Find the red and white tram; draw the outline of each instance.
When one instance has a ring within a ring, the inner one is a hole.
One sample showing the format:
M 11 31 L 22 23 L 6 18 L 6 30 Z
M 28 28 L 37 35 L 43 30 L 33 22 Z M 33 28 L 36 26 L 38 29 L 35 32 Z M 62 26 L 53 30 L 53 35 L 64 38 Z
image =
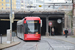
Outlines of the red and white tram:
M 41 21 L 40 17 L 25 17 L 24 19 L 17 22 L 17 36 L 22 39 L 25 40 L 40 40 L 41 38 L 41 34 L 40 30 L 41 26 Z

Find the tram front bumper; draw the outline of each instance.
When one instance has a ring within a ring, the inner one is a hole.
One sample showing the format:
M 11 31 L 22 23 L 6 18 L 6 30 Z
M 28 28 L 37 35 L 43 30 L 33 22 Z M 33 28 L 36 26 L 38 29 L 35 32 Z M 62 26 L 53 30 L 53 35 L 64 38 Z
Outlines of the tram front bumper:
M 41 35 L 39 33 L 38 35 L 34 34 L 28 34 L 26 35 L 25 33 L 24 40 L 41 40 Z

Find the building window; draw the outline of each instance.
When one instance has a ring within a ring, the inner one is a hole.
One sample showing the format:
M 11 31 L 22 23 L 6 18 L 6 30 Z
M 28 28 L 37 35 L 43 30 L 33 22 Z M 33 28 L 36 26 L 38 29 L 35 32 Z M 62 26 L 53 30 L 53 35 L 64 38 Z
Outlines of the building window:
M 9 0 L 6 0 L 6 2 L 9 2 Z
M 3 7 L 3 2 L 2 5 Z
M 2 0 L 2 1 L 3 1 L 4 0 Z
M 23 1 L 20 2 L 23 3 Z
M 21 4 L 19 2 L 15 4 Z
M 9 7 L 9 4 L 6 4 L 7 7 Z
M 7 8 L 5 9 L 9 9 L 11 8 Z
M 55 6 L 54 9 L 57 9 L 61 6 Z
M 22 5 L 21 5 L 22 7 L 24 6 Z
M 3 7 L 2 8 L 3 10 Z
M 20 9 L 20 7 L 15 7 L 18 9 Z

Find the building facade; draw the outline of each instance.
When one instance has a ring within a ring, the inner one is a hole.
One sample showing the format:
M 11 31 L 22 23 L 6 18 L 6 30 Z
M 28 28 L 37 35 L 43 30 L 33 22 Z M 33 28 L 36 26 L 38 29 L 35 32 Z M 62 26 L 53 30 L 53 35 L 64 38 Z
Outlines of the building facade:
M 10 0 L 0 0 L 0 10 L 9 10 L 10 8 Z M 16 9 L 16 1 L 14 0 L 12 0 L 12 9 Z
M 72 0 L 61 0 L 63 1 L 55 0 L 12 0 L 12 6 L 13 10 L 18 10 L 16 9 L 22 10 L 22 9 L 26 11 L 26 10 L 30 10 L 31 9 L 32 10 L 33 8 L 33 11 L 39 10 L 43 11 L 41 10 L 49 10 L 56 9 L 60 10 L 61 8 L 61 10 L 68 9 L 66 10 L 71 9 L 72 9 Z M 10 7 L 10 0 L 0 0 L 0 10 L 4 10 L 8 9 L 9 11 Z M 42 5 L 41 6 L 41 7 L 38 6 Z

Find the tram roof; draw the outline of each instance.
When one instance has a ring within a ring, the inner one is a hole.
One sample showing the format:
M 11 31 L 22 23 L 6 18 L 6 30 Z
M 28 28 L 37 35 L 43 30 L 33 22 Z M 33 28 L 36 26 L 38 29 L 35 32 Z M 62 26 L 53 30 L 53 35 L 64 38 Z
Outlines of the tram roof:
M 29 16 L 31 17 L 26 17 L 23 19 L 30 20 L 40 20 L 40 17 Z

